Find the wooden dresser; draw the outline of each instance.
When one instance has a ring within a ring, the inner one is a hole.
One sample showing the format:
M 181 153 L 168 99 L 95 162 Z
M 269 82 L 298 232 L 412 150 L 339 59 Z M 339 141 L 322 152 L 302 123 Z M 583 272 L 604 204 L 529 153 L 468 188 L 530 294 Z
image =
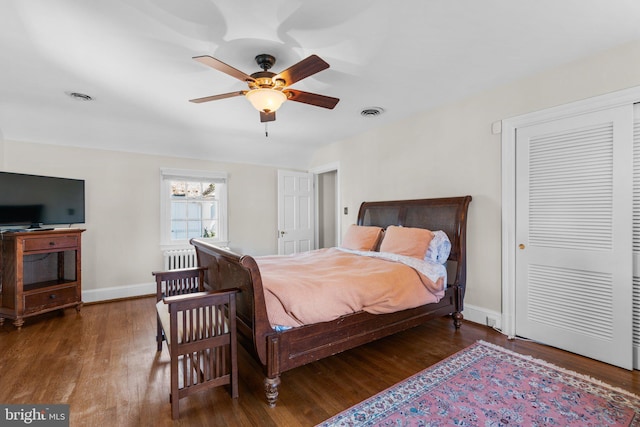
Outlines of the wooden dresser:
M 14 232 L 5 232 L 1 234 L 0 266 L 1 270 L 0 281 L 0 326 L 5 318 L 14 319 L 13 323 L 19 330 L 24 322 L 24 318 L 55 310 L 73 307 L 79 312 L 82 306 L 81 291 L 81 234 L 84 229 L 57 229 L 46 231 Z

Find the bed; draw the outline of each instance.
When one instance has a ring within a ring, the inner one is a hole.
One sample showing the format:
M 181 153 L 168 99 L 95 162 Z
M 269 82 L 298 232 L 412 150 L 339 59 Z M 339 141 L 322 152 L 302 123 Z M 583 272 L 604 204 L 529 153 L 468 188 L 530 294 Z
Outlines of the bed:
M 442 298 L 437 302 L 385 314 L 374 314 L 364 311 L 360 311 L 342 316 L 330 321 L 315 323 L 283 330 L 273 327 L 269 320 L 262 275 L 256 258 L 249 255 L 243 255 L 212 245 L 203 239 L 192 239 L 191 244 L 195 247 L 199 266 L 207 268 L 204 281 L 206 289 L 213 292 L 228 289 L 239 289 L 237 296 L 237 324 L 239 342 L 263 365 L 265 376 L 264 384 L 267 403 L 272 407 L 276 405 L 282 373 L 298 367 L 413 327 L 437 317 L 452 316 L 454 328 L 461 327 L 466 280 L 466 219 L 471 196 L 459 197 L 369 202 L 362 203 L 357 218 L 357 226 L 375 226 L 385 228 L 396 226 L 443 231 L 448 236 L 451 247 L 446 266 L 448 280 Z

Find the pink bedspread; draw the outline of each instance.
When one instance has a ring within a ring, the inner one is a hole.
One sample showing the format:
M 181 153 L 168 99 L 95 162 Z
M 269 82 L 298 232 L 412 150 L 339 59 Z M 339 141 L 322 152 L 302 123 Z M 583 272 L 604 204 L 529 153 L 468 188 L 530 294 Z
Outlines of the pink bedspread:
M 286 256 L 265 256 L 256 258 L 261 273 L 268 315 L 271 324 L 292 327 L 333 320 L 343 315 L 363 310 L 375 314 L 388 313 L 439 301 L 444 296 L 444 279 L 440 278 L 435 283 L 427 277 L 410 267 L 401 263 L 346 252 L 333 248 Z

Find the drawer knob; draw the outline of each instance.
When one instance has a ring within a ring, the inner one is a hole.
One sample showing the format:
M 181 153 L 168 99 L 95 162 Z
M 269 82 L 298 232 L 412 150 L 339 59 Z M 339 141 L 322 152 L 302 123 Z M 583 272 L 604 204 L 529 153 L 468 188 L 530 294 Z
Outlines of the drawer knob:
M 50 294 L 49 297 L 51 299 L 56 299 L 57 297 L 57 295 L 55 294 Z
M 55 242 L 54 241 L 50 241 L 49 244 L 51 246 L 55 246 Z

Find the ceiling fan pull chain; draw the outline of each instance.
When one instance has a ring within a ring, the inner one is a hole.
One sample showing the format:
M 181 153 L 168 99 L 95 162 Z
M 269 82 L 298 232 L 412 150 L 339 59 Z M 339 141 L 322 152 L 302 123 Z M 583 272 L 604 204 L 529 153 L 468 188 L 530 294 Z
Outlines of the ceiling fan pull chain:
M 268 124 L 269 123 L 265 122 L 265 137 L 268 137 Z

